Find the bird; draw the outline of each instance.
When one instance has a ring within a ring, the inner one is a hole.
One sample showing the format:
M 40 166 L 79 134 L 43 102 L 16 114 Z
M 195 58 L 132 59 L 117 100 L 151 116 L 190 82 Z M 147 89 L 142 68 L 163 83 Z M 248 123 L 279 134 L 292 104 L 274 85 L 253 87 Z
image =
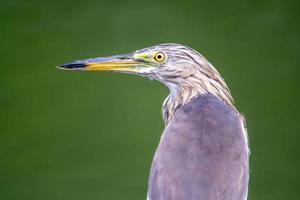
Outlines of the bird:
M 214 66 L 200 53 L 188 46 L 172 43 L 166 43 L 153 46 L 134 51 L 130 53 L 111 56 L 86 59 L 71 62 L 58 66 L 58 68 L 68 70 L 101 71 L 108 71 L 140 75 L 161 82 L 169 88 L 170 92 L 164 101 L 162 107 L 162 113 L 165 126 L 152 161 L 148 182 L 147 200 L 246 200 L 248 192 L 249 172 L 249 156 L 248 137 L 244 115 L 239 113 L 234 104 L 234 100 L 226 83 Z

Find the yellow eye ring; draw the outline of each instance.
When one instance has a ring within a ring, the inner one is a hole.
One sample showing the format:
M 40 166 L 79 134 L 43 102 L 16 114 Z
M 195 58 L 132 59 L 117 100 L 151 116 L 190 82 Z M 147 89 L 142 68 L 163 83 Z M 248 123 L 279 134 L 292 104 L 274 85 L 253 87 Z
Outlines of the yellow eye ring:
M 154 55 L 154 59 L 159 62 L 163 62 L 161 61 L 165 60 L 166 57 L 164 53 L 163 52 L 159 52 Z

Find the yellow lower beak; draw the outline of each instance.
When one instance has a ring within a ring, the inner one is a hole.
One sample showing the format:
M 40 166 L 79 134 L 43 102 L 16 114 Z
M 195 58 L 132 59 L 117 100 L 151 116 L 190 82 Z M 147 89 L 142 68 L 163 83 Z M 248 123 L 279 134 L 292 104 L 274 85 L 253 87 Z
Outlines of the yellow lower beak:
M 87 70 L 104 71 L 128 71 L 135 72 L 141 63 L 132 61 L 111 61 L 109 62 L 102 62 L 88 63 L 85 65 L 85 69 Z

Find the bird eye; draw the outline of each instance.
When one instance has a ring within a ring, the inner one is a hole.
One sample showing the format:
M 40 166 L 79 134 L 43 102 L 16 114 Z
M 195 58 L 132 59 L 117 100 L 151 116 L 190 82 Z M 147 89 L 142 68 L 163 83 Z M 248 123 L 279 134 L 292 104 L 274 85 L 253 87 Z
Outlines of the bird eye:
M 159 62 L 163 61 L 165 58 L 166 57 L 164 53 L 163 52 L 159 52 L 155 54 L 154 59 Z

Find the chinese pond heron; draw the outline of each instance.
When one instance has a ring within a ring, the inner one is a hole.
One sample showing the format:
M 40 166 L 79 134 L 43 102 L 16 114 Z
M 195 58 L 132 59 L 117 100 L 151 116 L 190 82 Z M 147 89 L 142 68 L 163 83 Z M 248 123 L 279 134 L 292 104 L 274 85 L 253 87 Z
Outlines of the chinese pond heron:
M 230 91 L 225 82 L 216 69 L 198 52 L 186 46 L 171 43 L 162 44 L 146 48 L 127 54 L 81 60 L 61 65 L 59 68 L 73 70 L 110 71 L 142 75 L 162 82 L 170 89 L 170 93 L 163 103 L 162 110 L 165 128 L 154 156 L 149 177 L 147 199 L 152 200 L 243 200 L 247 199 L 249 173 L 249 155 L 244 118 L 236 109 Z

